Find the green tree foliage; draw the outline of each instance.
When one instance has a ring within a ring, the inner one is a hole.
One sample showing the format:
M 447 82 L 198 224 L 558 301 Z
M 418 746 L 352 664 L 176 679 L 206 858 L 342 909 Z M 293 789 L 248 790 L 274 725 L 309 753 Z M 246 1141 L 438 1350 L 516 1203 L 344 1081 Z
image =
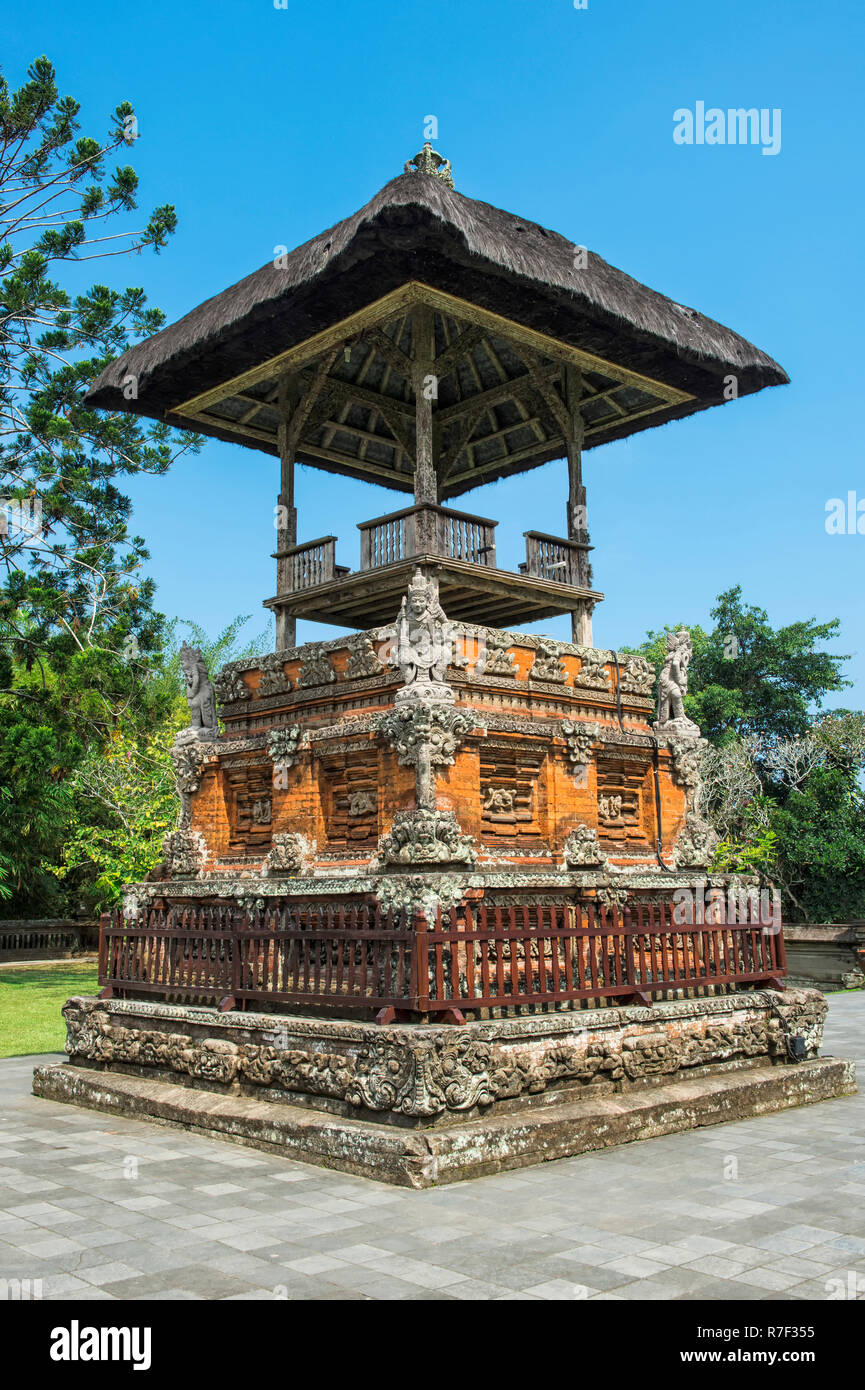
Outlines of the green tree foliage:
M 133 415 L 97 413 L 85 403 L 86 391 L 103 367 L 136 340 L 159 330 L 164 320 L 138 287 L 117 291 L 100 284 L 72 293 L 83 261 L 162 250 L 176 223 L 173 206 L 158 207 L 145 219 L 135 220 L 137 177 L 129 164 L 112 162 L 138 138 L 134 111 L 127 102 L 117 106 L 104 139 L 81 134 L 78 102 L 60 95 L 49 59 L 40 57 L 17 92 L 0 76 L 0 678 L 0 785 L 15 790 L 0 821 L 0 856 L 10 912 L 38 912 L 60 907 L 57 882 L 48 870 L 59 862 L 59 840 L 70 813 L 70 779 L 81 760 L 110 745 L 119 726 L 149 728 L 168 714 L 158 683 L 149 681 L 164 643 L 163 618 L 153 610 L 154 585 L 140 573 L 147 554 L 142 538 L 130 533 L 130 503 L 118 485 L 125 476 L 164 472 L 179 452 L 199 446 L 195 436 L 180 436 Z
M 801 788 L 791 791 L 782 804 L 774 806 L 771 821 L 777 844 L 774 871 L 784 892 L 798 915 L 812 922 L 834 922 L 865 918 L 865 794 L 856 779 L 840 767 L 825 766 L 814 769 Z
M 687 623 L 693 647 L 685 709 L 712 745 L 704 762 L 703 809 L 722 837 L 712 868 L 728 873 L 756 874 L 781 889 L 785 913 L 798 919 L 840 921 L 865 914 L 865 804 L 861 782 L 865 765 L 865 714 L 841 710 L 820 716 L 825 699 L 850 684 L 841 673 L 847 657 L 830 654 L 822 645 L 838 635 L 838 619 L 822 624 L 810 619 L 774 629 L 764 609 L 744 604 L 740 585 L 720 594 L 711 612 L 712 630 Z M 666 632 L 651 632 L 637 650 L 659 669 L 664 663 Z
M 82 905 L 96 912 L 121 900 L 123 885 L 143 880 L 163 857 L 163 837 L 176 826 L 179 810 L 170 755 L 173 736 L 190 722 L 179 653 L 184 639 L 200 648 L 211 677 L 227 662 L 255 658 L 271 647 L 267 631 L 245 640 L 242 632 L 250 617 L 238 616 L 212 640 L 195 622 L 169 624 L 166 651 L 149 684 L 155 707 L 163 713 L 146 732 L 138 721 L 122 720 L 105 743 L 90 746 L 68 781 L 68 819 L 64 830 L 61 862 L 51 872 Z

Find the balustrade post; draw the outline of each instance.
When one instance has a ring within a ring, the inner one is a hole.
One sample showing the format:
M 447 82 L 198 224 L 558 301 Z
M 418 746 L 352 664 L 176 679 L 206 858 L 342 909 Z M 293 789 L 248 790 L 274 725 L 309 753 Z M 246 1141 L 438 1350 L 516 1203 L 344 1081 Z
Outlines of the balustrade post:
M 414 976 L 412 994 L 412 1005 L 419 1014 L 428 1015 L 430 1010 L 429 949 L 429 926 L 427 914 L 424 909 L 417 909 L 410 921 L 414 932 L 414 945 L 412 971 Z

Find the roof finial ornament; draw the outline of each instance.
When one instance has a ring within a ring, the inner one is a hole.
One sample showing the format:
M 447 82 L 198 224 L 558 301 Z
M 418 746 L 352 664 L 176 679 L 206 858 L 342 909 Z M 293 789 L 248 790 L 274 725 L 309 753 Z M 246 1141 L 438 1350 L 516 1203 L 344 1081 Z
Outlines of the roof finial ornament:
M 426 141 L 422 150 L 406 163 L 404 167 L 404 174 L 419 172 L 429 174 L 439 179 L 453 190 L 454 184 L 451 169 L 451 162 L 434 150 L 430 142 Z

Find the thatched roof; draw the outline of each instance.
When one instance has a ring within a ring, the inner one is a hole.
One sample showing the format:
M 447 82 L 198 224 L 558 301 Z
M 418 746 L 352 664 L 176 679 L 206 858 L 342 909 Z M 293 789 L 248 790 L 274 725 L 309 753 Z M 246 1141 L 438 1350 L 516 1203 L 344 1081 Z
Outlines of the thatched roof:
M 91 388 L 89 403 L 106 409 L 129 410 L 174 424 L 193 424 L 203 432 L 275 453 L 274 373 L 264 365 L 414 281 L 452 297 L 456 310 L 440 313 L 436 328 L 438 352 L 461 330 L 460 302 L 601 360 L 588 390 L 609 399 L 586 415 L 587 447 L 724 402 L 724 377 L 736 376 L 739 396 L 789 380 L 775 361 L 736 333 L 652 290 L 589 252 L 585 268 L 575 268 L 576 246 L 561 235 L 454 191 L 430 174 L 408 173 L 391 180 L 364 208 L 284 257 L 279 265 L 269 263 L 110 364 Z M 343 408 L 313 421 L 297 455 L 300 460 L 346 472 L 410 489 L 410 464 L 367 399 L 361 412 L 351 386 L 357 371 L 339 358 L 332 374 L 331 407 L 338 399 Z M 525 393 L 519 414 L 490 414 L 471 436 L 445 495 L 561 455 L 561 439 L 543 404 L 524 409 Z M 457 373 L 440 407 L 451 407 L 523 372 L 518 356 L 507 357 L 509 336 L 506 325 L 472 348 L 471 372 Z M 410 384 L 393 375 L 378 386 L 371 342 L 362 372 L 367 398 L 371 381 L 394 409 L 410 403 Z M 221 392 L 202 409 L 178 414 L 177 407 L 246 373 L 255 379 Z M 385 328 L 395 343 L 411 342 L 404 309 Z M 122 386 L 130 374 L 137 379 L 137 400 L 125 400 Z

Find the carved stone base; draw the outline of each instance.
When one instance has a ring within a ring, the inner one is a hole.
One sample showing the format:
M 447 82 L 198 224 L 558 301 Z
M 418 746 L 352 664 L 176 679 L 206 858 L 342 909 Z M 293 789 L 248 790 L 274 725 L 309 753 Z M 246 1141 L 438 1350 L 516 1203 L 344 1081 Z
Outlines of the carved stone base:
M 148 1116 L 283 1152 L 288 1156 L 415 1186 L 430 1185 L 725 1119 L 739 1118 L 856 1090 L 852 1064 L 817 1058 L 826 1006 L 820 992 L 790 990 L 781 995 L 768 991 L 659 1003 L 652 1008 L 626 1007 L 447 1026 L 370 1024 L 261 1014 L 225 1015 L 210 1008 L 76 997 L 65 1006 L 71 1064 L 38 1068 L 33 1078 L 35 1094 L 125 1114 Z M 805 1055 L 798 1065 L 789 1060 L 791 1052 Z

